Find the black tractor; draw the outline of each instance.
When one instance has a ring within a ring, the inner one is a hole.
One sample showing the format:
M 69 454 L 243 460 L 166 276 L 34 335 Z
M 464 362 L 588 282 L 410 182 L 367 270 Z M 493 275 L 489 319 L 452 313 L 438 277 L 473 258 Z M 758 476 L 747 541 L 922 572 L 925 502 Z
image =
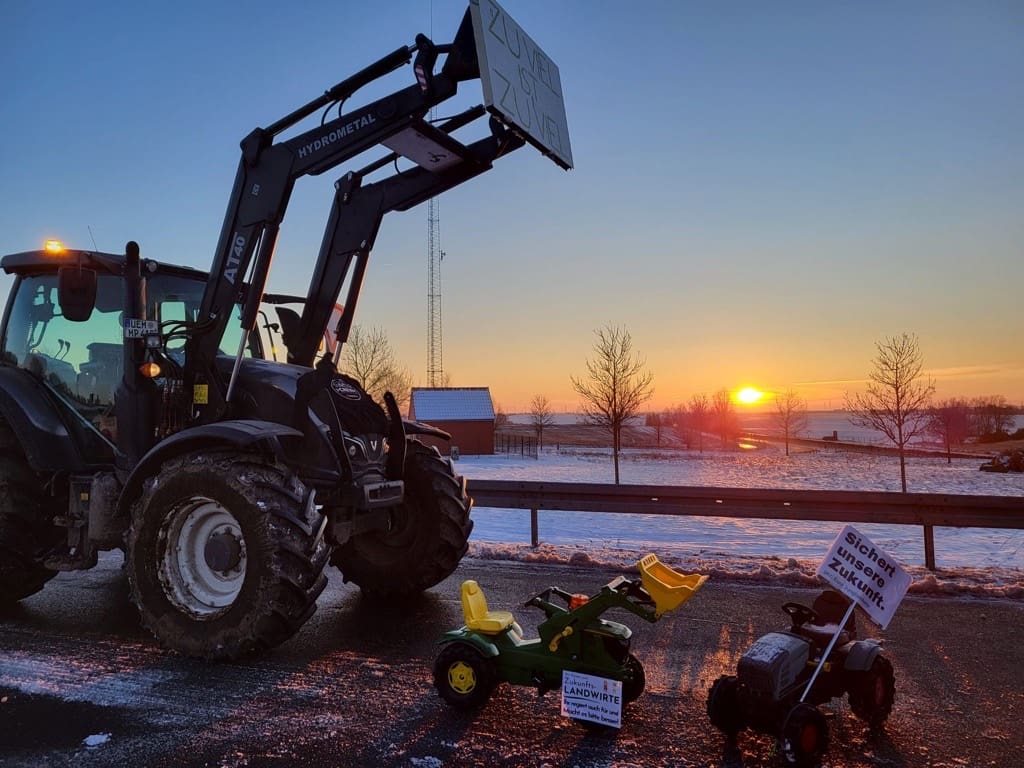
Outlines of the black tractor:
M 415 595 L 452 574 L 468 547 L 471 501 L 450 462 L 417 438 L 445 433 L 404 419 L 391 392 L 379 404 L 337 367 L 381 219 L 389 211 L 406 210 L 492 168 L 492 161 L 536 139 L 488 102 L 434 124 L 426 119 L 432 107 L 455 95 L 459 82 L 481 77 L 480 6 L 472 4 L 452 44 L 436 45 L 423 34 L 274 124 L 247 135 L 212 268 L 208 273 L 143 258 L 133 241 L 123 255 L 67 249 L 58 244 L 3 257 L 2 268 L 16 277 L 4 316 L 0 346 L 0 608 L 36 593 L 58 572 L 92 568 L 100 551 L 123 549 L 132 598 L 146 625 L 162 644 L 191 656 L 226 660 L 285 641 L 313 614 L 329 562 L 366 592 L 390 596 Z M 341 178 L 307 295 L 298 305 L 264 293 L 277 233 L 296 179 L 322 173 L 379 144 L 394 151 Z M 353 92 L 412 61 L 415 83 L 348 113 L 341 108 Z M 491 112 L 486 137 L 464 144 L 450 134 Z M 285 351 L 265 354 L 258 323 L 269 326 L 273 311 Z M 322 109 L 317 126 L 279 142 L 278 135 Z

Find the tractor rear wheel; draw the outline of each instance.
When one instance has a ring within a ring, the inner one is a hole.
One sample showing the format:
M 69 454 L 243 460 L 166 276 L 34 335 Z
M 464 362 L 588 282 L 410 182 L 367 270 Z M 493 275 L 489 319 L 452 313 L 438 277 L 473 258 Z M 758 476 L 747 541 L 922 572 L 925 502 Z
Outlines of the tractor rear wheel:
M 132 596 L 144 624 L 163 645 L 188 656 L 221 660 L 272 647 L 291 637 L 315 611 L 317 598 L 327 584 L 323 572 L 330 550 L 324 538 L 324 520 L 305 485 L 287 468 L 252 455 L 199 451 L 165 462 L 158 473 L 147 480 L 141 497 L 133 504 L 127 563 Z
M 473 526 L 470 516 L 472 501 L 466 494 L 463 478 L 455 475 L 450 465 L 437 451 L 416 440 L 409 440 L 407 447 L 405 470 L 405 496 L 402 504 L 393 512 L 391 528 L 385 532 L 370 532 L 357 535 L 336 549 L 331 562 L 341 570 L 346 581 L 354 582 L 367 593 L 377 596 L 405 596 L 419 593 L 442 581 L 454 571 L 468 548 L 468 537 Z
M 895 696 L 895 679 L 892 664 L 884 657 L 879 655 L 874 660 L 869 670 L 851 674 L 848 696 L 851 709 L 856 716 L 867 723 L 870 728 L 881 728 L 891 713 Z
M 52 522 L 57 505 L 56 501 L 47 495 L 38 477 L 24 458 L 14 435 L 4 423 L 0 422 L 0 607 L 8 606 L 39 591 L 57 572 L 40 565 L 39 556 L 60 542 L 65 530 L 54 526 Z

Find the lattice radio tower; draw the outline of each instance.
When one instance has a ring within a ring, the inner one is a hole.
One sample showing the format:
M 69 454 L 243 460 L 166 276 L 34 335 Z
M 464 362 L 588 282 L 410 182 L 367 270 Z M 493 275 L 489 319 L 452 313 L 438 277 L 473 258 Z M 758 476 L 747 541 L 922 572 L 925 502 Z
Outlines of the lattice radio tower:
M 445 254 L 440 247 L 440 235 L 438 205 L 437 198 L 431 198 L 428 202 L 428 290 L 427 298 L 428 308 L 428 344 L 427 377 L 429 387 L 443 387 L 442 320 L 441 291 L 441 263 Z
M 444 254 L 440 246 L 440 237 L 438 203 L 437 197 L 428 200 L 428 246 L 427 250 L 428 262 L 428 282 L 427 301 L 428 307 L 427 330 L 428 334 L 427 355 L 427 382 L 429 387 L 439 387 L 443 385 L 442 322 L 441 299 L 441 264 Z M 433 37 L 433 0 L 430 1 L 429 24 L 431 40 Z M 430 111 L 430 121 L 435 119 L 435 111 L 432 107 Z

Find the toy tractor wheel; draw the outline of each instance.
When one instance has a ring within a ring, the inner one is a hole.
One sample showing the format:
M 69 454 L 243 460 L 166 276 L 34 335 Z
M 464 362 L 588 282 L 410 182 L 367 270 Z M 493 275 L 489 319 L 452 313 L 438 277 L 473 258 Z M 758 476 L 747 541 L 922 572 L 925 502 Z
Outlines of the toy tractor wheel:
M 465 643 L 457 642 L 445 646 L 435 662 L 433 672 L 435 685 L 440 696 L 449 704 L 461 709 L 474 709 L 482 706 L 487 702 L 497 683 L 497 674 L 493 660 L 485 657 L 475 648 Z
M 346 580 L 358 584 L 365 592 L 378 596 L 399 596 L 416 594 L 442 581 L 453 572 L 468 548 L 468 537 L 473 526 L 470 516 L 472 501 L 466 494 L 463 479 L 454 474 L 449 463 L 441 458 L 437 451 L 411 439 L 408 443 L 405 470 L 405 499 L 392 515 L 392 525 L 389 531 L 364 533 L 353 537 L 334 552 L 331 562 L 341 570 Z
M 623 682 L 623 696 L 625 703 L 630 703 L 636 700 L 643 692 L 645 688 L 645 674 L 644 669 L 641 663 L 633 654 L 629 654 L 624 667 L 625 674 Z
M 895 696 L 895 680 L 892 666 L 888 659 L 878 655 L 869 670 L 852 674 L 848 696 L 851 709 L 856 716 L 867 723 L 870 728 L 879 728 L 883 726 L 891 712 Z
M 330 550 L 323 536 L 323 518 L 312 503 L 304 484 L 286 468 L 251 455 L 213 452 L 187 454 L 164 463 L 159 472 L 147 481 L 143 493 L 133 506 L 126 564 L 133 598 L 144 624 L 163 645 L 186 655 L 211 659 L 233 659 L 250 652 L 275 646 L 293 635 L 316 609 L 316 599 L 327 584 L 323 572 Z
M 827 724 L 824 716 L 817 707 L 805 702 L 796 705 L 786 717 L 779 740 L 779 751 L 785 764 L 799 768 L 816 768 L 827 750 L 829 738 Z
M 733 737 L 743 728 L 742 715 L 739 707 L 738 690 L 738 682 L 736 676 L 721 676 L 713 684 L 709 692 L 706 708 L 710 720 L 713 725 L 728 736 Z

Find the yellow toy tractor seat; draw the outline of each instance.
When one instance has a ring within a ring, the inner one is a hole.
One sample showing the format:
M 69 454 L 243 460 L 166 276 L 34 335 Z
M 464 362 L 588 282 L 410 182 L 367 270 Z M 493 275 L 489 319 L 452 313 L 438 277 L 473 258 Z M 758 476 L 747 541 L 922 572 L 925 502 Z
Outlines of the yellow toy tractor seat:
M 463 582 L 461 589 L 461 602 L 467 628 L 485 634 L 497 634 L 511 627 L 514 622 L 514 616 L 508 611 L 489 611 L 485 595 L 475 580 L 468 580 Z
M 643 587 L 651 596 L 655 603 L 655 614 L 657 618 L 665 613 L 673 610 L 688 600 L 707 579 L 706 575 L 695 574 L 691 575 L 682 574 L 659 561 L 656 555 L 648 554 L 638 562 Z

